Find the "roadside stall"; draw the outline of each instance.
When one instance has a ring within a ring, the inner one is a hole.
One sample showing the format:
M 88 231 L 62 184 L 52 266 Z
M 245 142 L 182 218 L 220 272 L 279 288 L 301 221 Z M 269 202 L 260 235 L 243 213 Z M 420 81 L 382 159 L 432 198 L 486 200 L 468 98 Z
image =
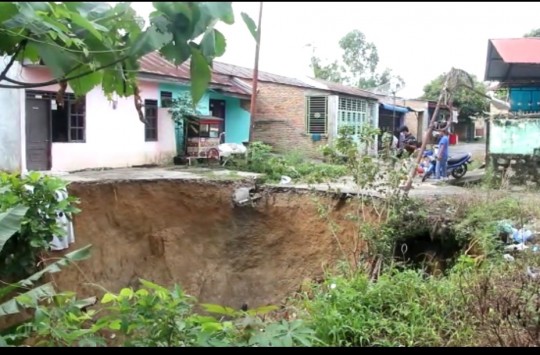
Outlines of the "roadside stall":
M 223 130 L 224 120 L 221 118 L 210 116 L 192 116 L 187 122 L 187 155 L 188 163 L 190 166 L 193 159 L 208 159 L 208 161 L 215 160 L 219 162 L 220 157 L 218 148 L 221 143 L 224 134 Z

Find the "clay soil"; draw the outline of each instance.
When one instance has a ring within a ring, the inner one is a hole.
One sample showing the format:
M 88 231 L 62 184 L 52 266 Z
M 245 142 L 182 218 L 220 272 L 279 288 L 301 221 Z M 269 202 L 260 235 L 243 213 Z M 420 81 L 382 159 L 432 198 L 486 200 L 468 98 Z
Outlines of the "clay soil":
M 217 183 L 171 180 L 139 181 L 88 183 L 82 182 L 70 184 L 70 193 L 80 198 L 82 212 L 74 219 L 76 243 L 69 250 L 93 244 L 92 257 L 55 275 L 54 280 L 60 290 L 77 291 L 81 297 L 103 294 L 104 289 L 115 292 L 124 287 L 137 287 L 140 278 L 152 281 L 165 286 L 179 285 L 202 302 L 214 303 L 239 308 L 246 303 L 250 308 L 270 304 L 277 304 L 297 289 L 305 279 L 317 279 L 323 276 L 324 271 L 334 266 L 343 256 L 325 221 L 320 216 L 312 194 L 280 191 L 266 192 L 254 207 L 233 207 L 231 196 L 235 186 L 224 182 Z M 349 228 L 345 215 L 351 211 L 347 207 L 334 209 L 332 217 L 344 230 L 338 234 L 345 250 L 351 250 L 353 227 Z M 334 197 L 317 197 L 321 203 L 337 206 L 342 205 Z

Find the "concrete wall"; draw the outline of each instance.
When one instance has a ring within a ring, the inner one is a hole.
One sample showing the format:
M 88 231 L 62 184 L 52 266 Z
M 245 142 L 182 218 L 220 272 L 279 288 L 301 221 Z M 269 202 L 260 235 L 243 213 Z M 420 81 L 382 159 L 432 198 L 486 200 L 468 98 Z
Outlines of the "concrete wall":
M 162 109 L 158 111 L 158 142 L 145 142 L 144 125 L 139 119 L 134 104 L 133 97 L 120 98 L 116 109 L 112 109 L 112 104 L 107 100 L 100 87 L 96 87 L 86 95 L 86 143 L 52 143 L 52 171 L 70 171 L 82 169 L 108 167 L 126 167 L 135 165 L 171 162 L 175 154 L 174 125 L 168 113 Z M 26 80 L 30 82 L 34 81 L 51 80 L 47 68 L 24 68 L 23 73 Z M 141 98 L 146 99 L 159 100 L 158 83 L 140 82 Z M 34 89 L 44 91 L 58 91 L 58 85 Z M 68 87 L 68 93 L 73 91 Z
M 494 167 L 496 174 L 500 177 L 505 176 L 514 184 L 522 184 L 540 187 L 540 118 L 533 118 L 531 119 L 493 120 L 490 125 L 489 156 Z
M 535 118 L 531 119 L 496 120 L 491 121 L 490 133 L 489 150 L 490 154 L 508 154 L 531 155 L 535 154 L 535 149 L 540 149 L 540 118 Z
M 21 131 L 21 122 L 20 118 L 24 111 L 24 91 L 17 89 L 0 89 L 0 170 L 15 171 L 19 171 L 22 169 L 21 162 L 22 153 L 21 146 L 21 141 L 24 135 Z M 18 79 L 17 73 L 21 71 L 21 66 L 16 62 L 7 73 L 9 78 Z M 4 57 L 0 59 L 0 72 L 4 69 L 9 58 Z M 1 84 L 9 84 L 3 80 Z
M 249 141 L 249 134 L 250 116 L 249 107 L 245 108 L 241 103 L 242 99 L 231 97 L 210 91 L 208 91 L 201 99 L 197 106 L 202 115 L 210 115 L 209 100 L 213 99 L 225 100 L 226 109 L 225 118 L 225 142 L 230 143 L 236 143 L 240 144 L 245 141 Z M 172 93 L 174 99 L 189 91 L 189 87 L 187 86 L 168 83 L 159 84 L 159 91 L 168 91 Z

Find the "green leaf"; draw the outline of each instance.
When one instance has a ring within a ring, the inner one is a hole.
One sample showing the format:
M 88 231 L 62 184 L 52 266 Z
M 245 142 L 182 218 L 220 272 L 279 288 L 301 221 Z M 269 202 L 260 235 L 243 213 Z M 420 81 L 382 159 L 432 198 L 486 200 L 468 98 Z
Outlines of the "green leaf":
M 202 331 L 212 333 L 220 331 L 224 328 L 223 327 L 219 322 L 205 322 L 207 323 L 203 323 L 201 326 Z
M 35 306 L 38 302 L 47 297 L 51 297 L 55 295 L 55 291 L 52 283 L 48 283 L 35 288 L 34 288 L 29 291 L 7 301 L 1 304 L 0 305 L 0 316 L 4 316 L 19 313 L 22 308 L 26 308 Z
M 25 206 L 20 205 L 9 209 L 6 212 L 0 213 L 0 251 L 2 250 L 5 244 L 16 232 L 20 230 L 22 220 L 24 217 L 28 209 L 29 208 Z
M 171 33 L 167 32 L 165 33 L 159 32 L 156 26 L 150 26 L 147 30 L 137 37 L 131 45 L 128 54 L 132 56 L 140 57 L 152 52 L 161 48 L 172 41 L 173 37 Z
M 218 57 L 222 56 L 225 52 L 226 48 L 226 40 L 224 35 L 219 31 L 214 29 L 215 39 L 215 56 Z
M 258 32 L 257 27 L 254 20 L 246 13 L 244 12 L 241 13 L 242 18 L 248 29 L 257 43 L 258 43 Z
M 201 304 L 201 305 L 207 312 L 212 313 L 229 316 L 234 316 L 238 315 L 238 312 L 233 309 L 232 308 L 214 304 Z
M 88 245 L 84 247 L 67 254 L 61 259 L 49 265 L 40 271 L 34 274 L 27 278 L 14 283 L 0 289 L 0 299 L 20 287 L 30 287 L 37 281 L 46 273 L 56 273 L 60 271 L 62 267 L 66 266 L 74 262 L 84 260 L 90 257 L 90 250 L 93 245 Z
M 95 72 L 76 79 L 70 80 L 69 84 L 73 90 L 76 96 L 82 96 L 86 94 L 101 83 L 103 79 L 103 71 L 98 71 L 100 72 Z M 88 66 L 80 67 L 68 75 L 70 76 L 75 76 L 83 73 L 88 71 Z
M 108 327 L 112 330 L 120 330 L 121 328 L 122 323 L 121 320 L 115 320 L 110 323 L 109 323 Z
M 200 6 L 204 6 L 212 17 L 215 17 L 221 20 L 227 24 L 234 24 L 234 13 L 232 7 L 232 2 L 203 2 Z
M 58 50 L 60 49 L 50 44 L 33 42 L 28 47 L 35 47 L 40 56 L 43 60 L 46 66 L 50 69 L 52 73 L 55 78 L 59 78 L 63 77 L 75 67 L 78 63 L 76 57 L 72 54 L 66 51 Z
M 271 312 L 276 310 L 280 308 L 279 307 L 271 305 L 269 306 L 265 306 L 250 310 L 247 311 L 248 314 L 253 316 L 258 315 L 264 315 Z
M 225 38 L 222 33 L 214 29 L 210 29 L 210 30 L 206 32 L 202 39 L 200 43 L 200 48 L 203 55 L 207 58 L 212 58 L 217 57 L 223 55 L 225 51 L 226 43 Z
M 186 61 L 191 55 L 191 49 L 189 45 L 184 42 L 177 42 L 175 38 L 176 45 L 171 42 L 162 48 L 161 48 L 160 52 L 163 56 L 165 58 L 173 62 L 177 65 L 180 65 Z
M 100 25 L 95 24 L 89 21 L 85 18 L 80 15 L 80 14 L 73 12 L 71 16 L 71 20 L 72 20 L 74 24 L 88 31 L 99 40 L 102 40 L 102 36 L 98 29 L 104 29 L 104 27 Z
M 120 291 L 119 295 L 120 297 L 130 299 L 133 297 L 134 293 L 132 289 L 128 288 L 124 288 Z
M 205 58 L 199 50 L 191 46 L 191 62 L 190 66 L 191 78 L 191 93 L 193 102 L 195 106 L 196 106 L 203 96 L 208 87 L 208 85 L 211 79 L 211 70 Z
M 17 7 L 11 2 L 3 2 L 1 3 L 0 4 L 0 24 L 16 15 L 18 11 Z
M 140 282 L 143 287 L 160 292 L 168 293 L 169 292 L 168 289 L 165 288 L 159 285 L 143 279 L 139 279 Z
M 102 298 L 101 303 L 104 304 L 112 302 L 116 300 L 117 298 L 117 296 L 113 294 L 109 293 L 106 293 Z

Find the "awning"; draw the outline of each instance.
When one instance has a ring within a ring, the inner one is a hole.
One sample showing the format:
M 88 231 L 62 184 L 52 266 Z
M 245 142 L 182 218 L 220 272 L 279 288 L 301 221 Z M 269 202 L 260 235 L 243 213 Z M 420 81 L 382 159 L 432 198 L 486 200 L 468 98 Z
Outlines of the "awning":
M 380 108 L 391 111 L 394 111 L 400 113 L 405 113 L 409 112 L 409 109 L 405 107 L 394 105 L 384 103 L 380 103 Z

